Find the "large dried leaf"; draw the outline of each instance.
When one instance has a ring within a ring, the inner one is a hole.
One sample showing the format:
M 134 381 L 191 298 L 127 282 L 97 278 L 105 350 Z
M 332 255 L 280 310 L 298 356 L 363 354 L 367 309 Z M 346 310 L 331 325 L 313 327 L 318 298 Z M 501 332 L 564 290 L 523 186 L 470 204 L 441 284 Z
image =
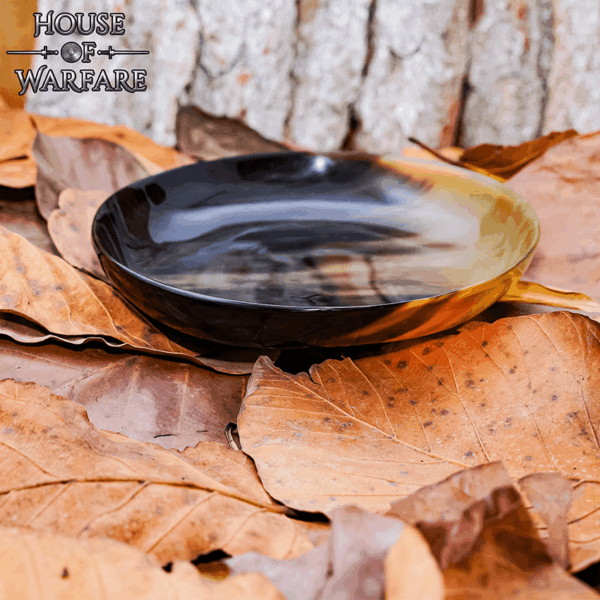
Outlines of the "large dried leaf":
M 600 415 L 600 326 L 588 318 L 565 312 L 501 320 L 493 324 L 481 324 L 459 334 L 419 343 L 388 346 L 388 352 L 358 360 L 328 361 L 311 369 L 310 374 L 287 375 L 262 358 L 257 363 L 237 422 L 243 450 L 255 459 L 263 484 L 272 496 L 296 509 L 330 511 L 339 504 L 353 503 L 372 510 L 386 510 L 390 503 L 465 468 L 502 459 L 514 480 L 538 472 L 557 472 L 572 482 L 574 493 L 569 522 L 573 566 L 578 569 L 600 558 L 600 455 L 597 432 Z
M 84 191 L 76 189 L 65 189 L 58 195 L 58 207 L 50 212 L 47 227 L 54 244 L 64 259 L 70 264 L 94 275 L 99 278 L 105 279 L 105 275 L 93 246 L 91 231 L 94 217 L 98 209 L 108 196 L 108 192 L 95 190 L 89 191 Z
M 173 148 L 162 146 L 140 133 L 124 125 L 106 125 L 91 121 L 73 118 L 58 118 L 32 114 L 30 116 L 38 132 L 47 136 L 81 138 L 95 138 L 118 144 L 133 153 L 141 155 L 163 169 L 172 169 L 189 163 L 189 158 L 184 156 Z
M 49 343 L 32 347 L 0 339 L 0 379 L 11 378 L 20 382 L 32 382 L 48 387 L 52 392 L 84 406 L 93 425 L 101 429 L 121 433 L 135 440 L 154 442 L 166 448 L 182 450 L 187 446 L 194 446 L 201 441 L 215 441 L 226 444 L 225 427 L 230 422 L 235 422 L 241 404 L 245 382 L 243 377 L 221 374 L 193 365 L 147 356 L 135 355 L 95 348 L 71 348 Z
M 332 514 L 331 532 L 328 541 L 311 552 L 292 561 L 279 561 L 255 554 L 248 554 L 227 560 L 227 565 L 233 574 L 261 572 L 265 574 L 288 599 L 299 600 L 369 599 L 378 600 L 385 594 L 386 600 L 441 600 L 444 596 L 441 574 L 428 546 L 421 535 L 410 526 L 397 519 L 371 514 L 355 507 L 350 506 L 336 509 Z
M 264 600 L 284 600 L 282 596 L 264 576 L 258 574 L 235 577 L 216 583 L 201 577 L 191 564 L 177 561 L 169 574 L 155 561 L 132 547 L 112 540 L 100 539 L 77 540 L 62 536 L 17 528 L 0 528 L 0 600 L 65 600 L 69 598 L 85 600 L 154 600 L 158 598 L 173 600 Z
M 108 285 L 78 271 L 59 258 L 39 249 L 20 236 L 0 226 L 0 314 L 4 312 L 18 315 L 34 322 L 51 332 L 60 336 L 93 336 L 108 337 L 134 348 L 190 356 L 195 356 L 197 352 L 186 349 L 172 342 L 129 305 Z
M 222 549 L 232 555 L 254 551 L 280 559 L 295 557 L 310 549 L 311 545 L 301 523 L 288 519 L 266 493 L 246 457 L 213 442 L 205 442 L 181 454 L 150 444 L 135 441 L 115 433 L 101 432 L 91 425 L 81 405 L 51 394 L 48 388 L 6 380 L 0 383 L 0 462 L 3 474 L 0 480 L 0 526 L 17 526 L 78 537 L 106 537 L 126 542 L 155 557 L 162 563 L 177 559 L 189 560 L 200 554 Z
M 38 133 L 33 146 L 33 154 L 38 167 L 36 186 L 36 199 L 38 208 L 42 216 L 47 219 L 53 210 L 59 208 L 59 195 L 64 189 L 73 188 L 86 191 L 95 190 L 105 191 L 108 195 L 133 182 L 150 175 L 130 151 L 114 143 L 99 139 L 79 139 L 71 137 L 55 137 Z
M 551 556 L 536 534 L 536 530 L 516 489 L 501 463 L 491 463 L 460 472 L 440 483 L 422 488 L 411 496 L 394 504 L 389 513 L 415 525 L 427 540 L 443 572 L 447 598 L 468 598 L 487 600 L 503 598 L 544 599 L 597 598 L 598 594 L 564 571 Z
M 465 150 L 459 158 L 459 162 L 468 167 L 476 167 L 494 175 L 508 180 L 529 163 L 541 156 L 552 147 L 579 135 L 574 129 L 563 132 L 553 132 L 535 140 L 526 142 L 516 146 L 503 146 L 488 144 L 479 145 Z
M 506 184 L 526 198 L 538 214 L 542 227 L 541 239 L 533 260 L 527 272 L 527 278 L 555 287 L 578 289 L 598 300 L 600 295 L 600 230 L 597 223 L 600 212 L 600 180 L 597 175 L 600 164 L 600 133 L 595 133 L 570 139 L 552 148 L 541 157 L 526 167 Z
M 241 122 L 229 118 L 212 116 L 193 106 L 180 107 L 177 117 L 176 126 L 177 145 L 183 152 L 202 159 L 214 159 L 238 155 L 275 152 L 285 152 L 290 150 L 285 145 L 267 139 Z

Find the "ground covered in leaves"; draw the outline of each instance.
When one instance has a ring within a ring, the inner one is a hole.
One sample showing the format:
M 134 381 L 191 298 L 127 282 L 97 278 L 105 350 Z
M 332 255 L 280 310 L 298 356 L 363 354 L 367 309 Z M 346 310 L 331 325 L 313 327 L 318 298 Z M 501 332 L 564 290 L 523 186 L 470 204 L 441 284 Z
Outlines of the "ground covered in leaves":
M 227 119 L 212 120 L 189 106 L 180 112 L 178 148 L 163 148 L 130 129 L 71 119 L 51 119 L 0 106 L 0 598 L 228 599 L 400 599 L 597 598 L 600 567 L 600 328 L 595 315 L 500 303 L 461 328 L 424 339 L 367 347 L 260 352 L 189 339 L 152 322 L 121 298 L 102 272 L 91 243 L 90 226 L 96 210 L 111 192 L 147 175 L 203 159 L 286 149 Z M 600 298 L 600 179 L 598 175 L 600 134 L 580 136 L 572 131 L 552 135 L 512 149 L 487 145 L 467 150 L 411 148 L 409 155 L 452 162 L 500 178 L 530 201 L 541 219 L 542 239 L 526 278 Z

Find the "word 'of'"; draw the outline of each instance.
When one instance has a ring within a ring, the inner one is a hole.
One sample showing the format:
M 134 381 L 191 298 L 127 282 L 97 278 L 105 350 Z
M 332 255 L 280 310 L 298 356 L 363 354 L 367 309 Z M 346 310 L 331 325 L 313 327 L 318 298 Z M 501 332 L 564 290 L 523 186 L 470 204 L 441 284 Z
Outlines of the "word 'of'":
M 78 12 L 74 14 L 66 12 L 60 13 L 54 17 L 54 10 L 48 11 L 46 20 L 43 20 L 43 13 L 34 13 L 35 25 L 34 38 L 39 37 L 42 28 L 45 28 L 45 35 L 54 35 L 55 32 L 61 35 L 71 35 L 75 33 L 82 35 L 90 35 L 94 33 L 101 35 L 125 35 L 125 30 L 123 24 L 126 16 L 122 13 L 88 13 L 87 27 L 84 26 L 84 13 Z
M 65 69 L 60 71 L 61 77 L 60 83 L 53 70 L 47 70 L 47 65 L 41 65 L 35 74 L 29 69 L 25 75 L 23 70 L 15 70 L 21 86 L 20 96 L 25 94 L 29 86 L 33 93 L 49 91 L 49 87 L 55 92 L 61 92 L 74 91 L 78 93 L 86 92 L 115 91 L 126 91 L 132 93 L 146 91 L 145 77 L 148 75 L 145 69 L 132 69 L 131 74 L 132 80 L 130 85 L 129 80 L 130 73 L 122 69 L 114 69 L 112 82 L 106 71 L 102 69 L 98 74 L 92 69 L 81 69 L 78 74 L 75 70 Z M 79 85 L 77 81 L 77 75 L 79 75 Z

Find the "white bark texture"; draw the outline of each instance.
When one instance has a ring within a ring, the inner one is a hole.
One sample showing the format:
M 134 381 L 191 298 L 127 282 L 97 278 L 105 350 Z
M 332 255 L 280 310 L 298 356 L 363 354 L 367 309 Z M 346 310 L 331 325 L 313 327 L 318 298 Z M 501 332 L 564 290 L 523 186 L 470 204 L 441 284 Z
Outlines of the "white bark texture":
M 318 150 L 354 149 L 380 153 L 401 151 L 410 135 L 432 146 L 487 143 L 516 144 L 551 131 L 572 128 L 584 133 L 600 128 L 600 59 L 595 51 L 600 34 L 600 4 L 577 0 L 218 0 L 38 0 L 38 12 L 124 12 L 125 36 L 39 36 L 38 47 L 60 48 L 66 41 L 96 40 L 99 49 L 149 49 L 149 56 L 94 56 L 91 64 L 67 64 L 58 56 L 34 59 L 34 70 L 43 64 L 57 72 L 63 69 L 147 69 L 147 92 L 65 92 L 28 94 L 27 109 L 41 114 L 86 118 L 107 123 L 124 123 L 166 145 L 175 144 L 175 120 L 179 106 L 191 104 L 212 115 L 236 119 L 268 138 Z
M 483 13 L 476 18 L 470 38 L 469 56 L 470 64 L 468 79 L 470 87 L 465 101 L 462 144 L 467 147 L 490 142 L 509 145 L 533 139 L 541 135 L 544 106 L 547 98 L 547 80 L 552 52 L 552 13 L 551 0 L 486 0 Z

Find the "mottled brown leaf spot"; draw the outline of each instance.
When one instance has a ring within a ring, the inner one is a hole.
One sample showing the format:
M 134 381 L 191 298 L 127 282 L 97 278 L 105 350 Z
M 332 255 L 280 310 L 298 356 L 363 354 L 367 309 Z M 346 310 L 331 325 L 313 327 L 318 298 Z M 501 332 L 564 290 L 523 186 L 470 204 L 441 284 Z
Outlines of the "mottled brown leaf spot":
M 517 370 L 513 367 L 514 368 L 510 368 L 509 371 L 510 374 L 514 374 L 516 371 Z
M 471 450 L 468 451 L 464 453 L 464 455 L 465 458 L 471 458 L 475 456 L 475 453 Z
M 411 405 L 415 406 L 417 405 L 417 401 L 412 399 L 411 398 L 410 403 Z
M 471 379 L 469 379 L 465 381 L 465 383 L 466 387 L 471 388 L 473 388 L 475 384 L 475 382 Z
M 527 455 L 525 457 L 526 462 L 527 461 L 533 461 L 533 456 Z
M 559 396 L 557 394 L 553 394 L 551 397 L 551 401 L 555 402 L 559 400 Z M 534 393 L 538 390 L 534 390 L 534 392 L 532 393 Z
M 422 351 L 422 356 L 425 356 L 431 353 L 432 351 L 433 350 L 429 347 L 425 347 Z
M 431 427 L 433 424 L 433 422 L 429 420 L 424 422 L 423 425 L 424 428 Z
M 449 414 L 449 411 L 447 409 L 443 409 L 440 411 L 440 415 L 445 416 Z
M 407 361 L 401 360 L 397 362 L 396 367 L 399 369 L 403 369 L 407 367 Z
M 510 428 L 512 425 L 512 417 L 509 417 L 505 419 L 504 423 L 504 427 L 506 428 Z
M 483 346 L 481 347 L 485 347 L 487 346 L 489 342 L 485 340 L 483 341 L 482 341 L 481 345 Z

